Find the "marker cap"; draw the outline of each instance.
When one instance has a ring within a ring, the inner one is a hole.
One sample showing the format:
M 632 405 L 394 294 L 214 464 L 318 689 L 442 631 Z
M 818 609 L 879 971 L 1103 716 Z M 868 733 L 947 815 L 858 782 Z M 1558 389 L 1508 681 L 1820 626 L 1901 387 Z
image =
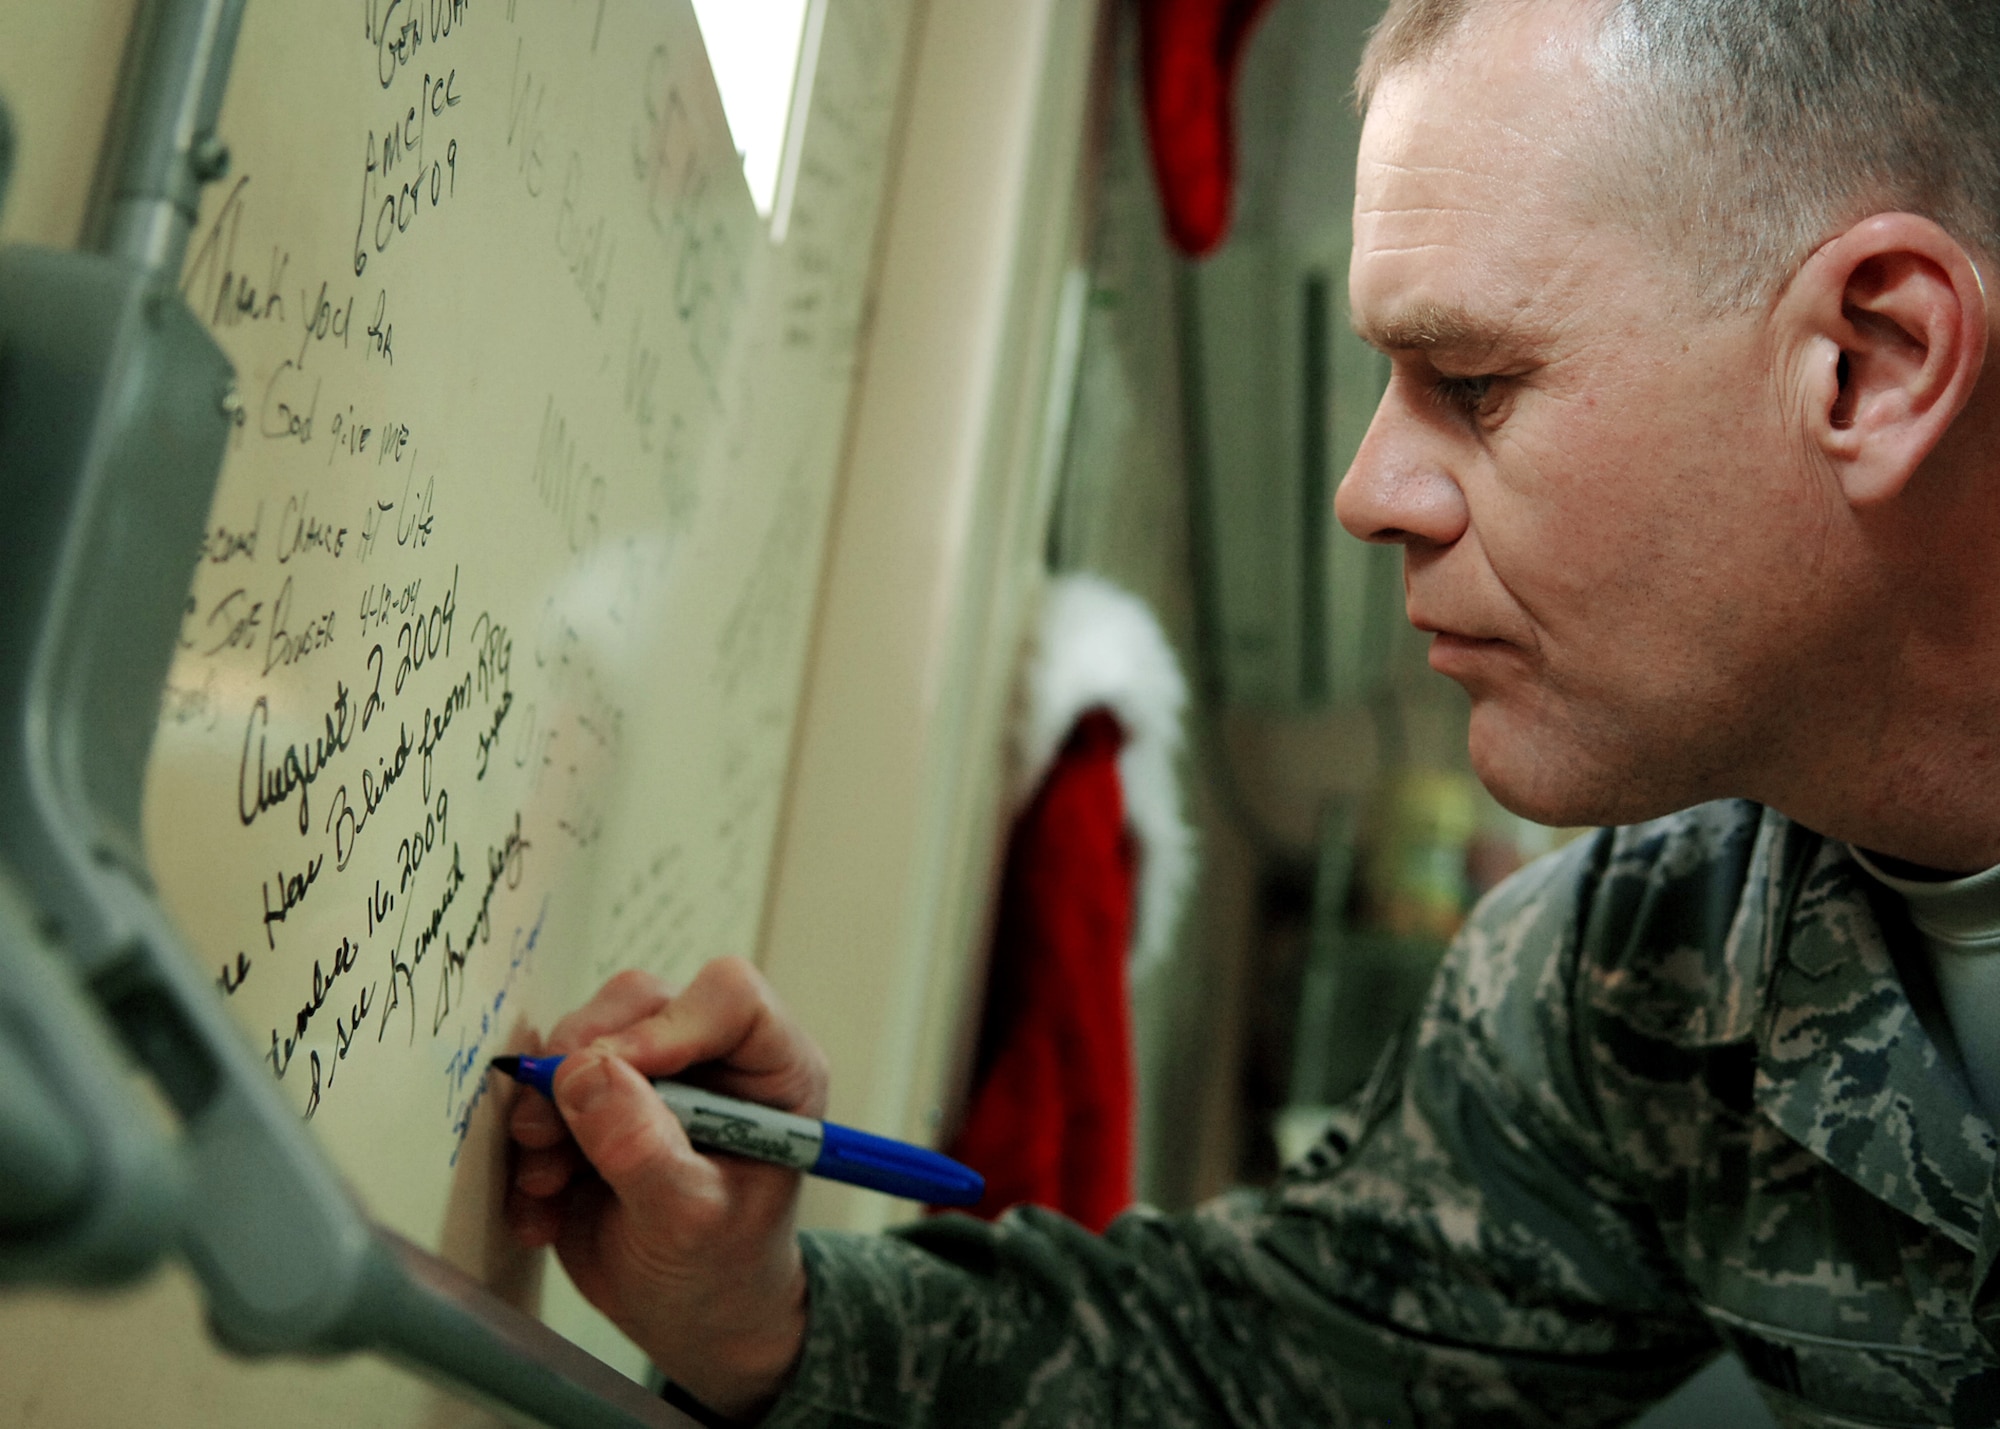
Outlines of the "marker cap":
M 984 1194 L 985 1182 L 977 1172 L 936 1152 L 827 1122 L 821 1150 L 812 1174 L 860 1185 L 905 1198 L 941 1206 L 965 1206 L 977 1203 Z

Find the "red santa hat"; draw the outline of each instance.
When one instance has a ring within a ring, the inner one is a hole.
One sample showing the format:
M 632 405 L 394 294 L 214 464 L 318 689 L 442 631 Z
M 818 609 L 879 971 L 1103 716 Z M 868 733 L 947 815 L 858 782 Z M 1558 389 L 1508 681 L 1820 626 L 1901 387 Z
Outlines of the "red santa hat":
M 1153 615 L 1137 599 L 1094 577 L 1069 576 L 1052 583 L 1029 643 L 1013 745 L 1012 824 L 990 959 L 978 1063 L 966 1117 L 951 1152 L 986 1175 L 989 1193 L 974 1213 L 991 1217 L 1020 1202 L 1048 1206 L 1099 1230 L 1132 1200 L 1135 1102 L 1128 962 L 1156 963 L 1166 950 L 1191 867 L 1190 837 L 1181 817 L 1173 770 L 1187 690 Z
M 1132 959 L 1141 976 L 1168 954 L 1194 867 L 1194 838 L 1183 817 L 1176 764 L 1182 748 L 1187 686 L 1176 657 L 1152 611 L 1140 599 L 1097 575 L 1078 573 L 1055 577 L 1049 584 L 1027 646 L 1014 725 L 1009 807 L 1017 818 L 1035 796 L 1079 719 L 1094 708 L 1106 709 L 1126 735 L 1117 763 L 1127 825 L 1139 857 Z
M 1189 257 L 1206 257 L 1222 244 L 1230 224 L 1235 182 L 1234 88 L 1247 41 L 1269 0 L 1141 0 L 1141 73 L 1147 133 L 1166 226 L 1173 242 Z

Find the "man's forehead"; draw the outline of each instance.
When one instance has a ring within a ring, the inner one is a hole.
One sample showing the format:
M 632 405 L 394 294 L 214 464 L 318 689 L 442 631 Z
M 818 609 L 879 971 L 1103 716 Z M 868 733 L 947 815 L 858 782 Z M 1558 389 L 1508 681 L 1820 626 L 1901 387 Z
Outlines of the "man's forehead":
M 1386 351 L 1480 351 L 1532 335 L 1534 313 L 1584 238 L 1578 181 L 1584 159 L 1576 117 L 1594 88 L 1574 46 L 1551 33 L 1551 9 L 1531 6 L 1478 35 L 1480 43 L 1387 75 L 1375 93 L 1364 128 L 1357 173 L 1352 282 L 1356 331 Z
M 1567 205 L 1550 205 L 1532 186 L 1479 167 L 1471 156 L 1464 171 L 1406 167 L 1358 194 L 1351 276 L 1352 315 L 1356 332 L 1372 345 L 1389 352 L 1416 351 L 1477 357 L 1530 338 L 1553 315 L 1542 310 L 1560 301 L 1574 276 L 1573 261 L 1583 236 Z
M 1490 44 L 1466 44 L 1429 61 L 1389 73 L 1376 91 L 1364 121 L 1357 179 L 1358 212 L 1440 202 L 1471 208 L 1504 207 L 1524 196 L 1568 192 L 1595 152 L 1594 116 L 1602 116 L 1602 90 L 1578 49 L 1524 20 L 1490 31 Z

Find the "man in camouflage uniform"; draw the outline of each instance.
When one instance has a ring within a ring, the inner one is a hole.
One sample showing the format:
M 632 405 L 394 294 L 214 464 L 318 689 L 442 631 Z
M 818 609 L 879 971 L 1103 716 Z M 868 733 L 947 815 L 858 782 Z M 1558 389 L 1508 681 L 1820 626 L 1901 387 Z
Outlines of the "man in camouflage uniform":
M 1101 1241 L 1034 1211 L 997 1228 L 946 1220 L 888 1240 L 809 1238 L 814 1330 L 779 1424 L 995 1425 L 1620 1424 L 1727 1343 L 1739 1352 L 1791 1424 L 1983 1424 L 2000 1412 L 2000 1366 L 1980 1332 L 2000 1318 L 1991 1194 L 1992 1137 L 1918 1029 L 1861 875 L 1842 849 L 1748 804 L 1723 804 L 1572 845 L 1489 898 L 1446 965 L 1411 1046 L 1329 1138 L 1268 1193 L 1237 1193 L 1189 1217 L 1128 1214 Z
M 1984 370 L 1993 314 L 1980 273 L 2000 244 L 2000 9 L 1988 0 L 1397 0 L 1369 48 L 1351 287 L 1356 325 L 1393 359 L 1392 383 L 1338 501 L 1350 531 L 1405 546 L 1409 616 L 1434 635 L 1431 663 L 1470 692 L 1473 763 L 1504 803 L 1550 822 L 1620 825 L 1531 868 L 1483 902 L 1447 960 L 1415 1034 L 1323 1144 L 1272 1191 L 1234 1195 L 1185 1218 L 1135 1211 L 1099 1239 L 1036 1211 L 991 1226 L 945 1219 L 887 1238 L 795 1236 L 789 1173 L 695 1155 L 641 1078 L 718 1060 L 737 1094 L 815 1114 L 826 1104 L 824 1063 L 746 966 L 714 963 L 681 995 L 625 974 L 555 1030 L 561 1112 L 525 1097 L 512 1122 L 522 1149 L 510 1214 L 671 1375 L 718 1409 L 780 1425 L 1581 1425 L 1621 1423 L 1726 1344 L 1788 1425 L 2000 1425 L 2000 1221 L 1991 1184 L 2000 1100 L 2000 987 L 1979 952 L 2000 945 L 2000 718 L 2000 384 Z

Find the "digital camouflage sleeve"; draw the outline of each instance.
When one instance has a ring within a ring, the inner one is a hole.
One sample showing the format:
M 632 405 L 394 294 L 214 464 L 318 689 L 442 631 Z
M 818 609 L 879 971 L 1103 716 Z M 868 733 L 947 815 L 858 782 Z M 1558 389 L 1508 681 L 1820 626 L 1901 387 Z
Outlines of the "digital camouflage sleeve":
M 1523 872 L 1481 903 L 1446 961 L 1413 1037 L 1314 1152 L 1268 1192 L 1234 1194 L 1184 1217 L 1135 1210 L 1097 1238 L 1045 1212 L 1017 1212 L 996 1226 L 945 1217 L 888 1237 L 807 1236 L 812 1325 L 802 1362 L 768 1426 L 1596 1425 L 1622 1423 L 1726 1345 L 1741 1355 L 1783 1425 L 2000 1425 L 2000 1279 L 1988 1274 L 2000 1242 L 1990 1187 L 1995 1138 L 1965 1091 L 1914 974 L 1907 992 L 1891 950 L 1915 943 L 1844 850 L 1749 804 L 1720 804 L 1580 842 Z

